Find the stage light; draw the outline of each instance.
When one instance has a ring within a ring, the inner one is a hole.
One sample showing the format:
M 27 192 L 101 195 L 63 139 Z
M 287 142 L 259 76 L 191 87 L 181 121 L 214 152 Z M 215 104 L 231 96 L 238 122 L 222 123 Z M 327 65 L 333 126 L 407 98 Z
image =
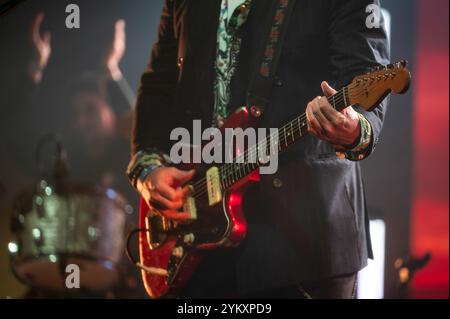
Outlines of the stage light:
M 13 242 L 9 242 L 8 246 L 8 250 L 12 255 L 17 253 L 18 251 L 18 247 L 17 243 Z
M 370 231 L 372 240 L 372 244 L 374 256 L 374 260 L 369 260 L 368 266 L 359 272 L 358 276 L 357 297 L 359 299 L 384 299 L 384 288 L 385 254 L 385 240 L 386 228 L 384 220 L 372 220 L 370 223 Z

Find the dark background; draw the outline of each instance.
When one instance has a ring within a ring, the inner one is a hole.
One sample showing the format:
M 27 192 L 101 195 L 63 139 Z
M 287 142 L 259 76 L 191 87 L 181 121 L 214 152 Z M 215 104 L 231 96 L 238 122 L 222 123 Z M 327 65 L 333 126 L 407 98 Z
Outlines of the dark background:
M 62 90 L 60 85 L 71 75 L 96 64 L 104 48 L 111 39 L 114 21 L 118 18 L 125 18 L 127 34 L 127 50 L 121 65 L 122 72 L 135 91 L 139 78 L 147 62 L 151 45 L 155 39 L 162 1 L 134 0 L 84 1 L 28 0 L 6 15 L 0 17 L 0 120 L 5 106 L 1 105 L 2 97 L 10 91 L 18 79 L 24 74 L 29 55 L 28 33 L 32 19 L 39 10 L 45 11 L 43 31 L 49 30 L 52 34 L 52 53 L 39 96 L 28 116 L 40 118 L 39 123 L 35 123 L 40 134 L 53 130 L 60 116 L 64 116 L 64 105 L 55 105 L 61 98 Z M 412 93 L 405 96 L 394 96 L 387 116 L 381 142 L 376 151 L 363 165 L 370 213 L 372 218 L 383 218 L 387 224 L 385 292 L 385 297 L 390 298 L 398 297 L 397 274 L 393 266 L 394 260 L 398 257 L 409 255 L 410 244 L 410 217 L 412 193 L 412 124 L 413 106 Z M 14 192 L 33 180 L 36 173 L 30 158 L 30 165 L 20 166 L 15 160 L 5 160 L 6 154 L 0 154 L 3 159 L 0 169 L 0 182 L 3 186 L 3 190 L 0 194 L 1 207 L 0 216 L 0 297 L 8 295 L 17 297 L 23 289 L 14 279 L 9 271 L 6 248 L 9 239 L 8 224 L 9 213 L 8 202 L 14 196 Z M 416 23 L 416 0 L 386 0 L 381 3 L 392 15 L 392 61 L 406 59 L 410 61 L 410 69 L 414 75 L 414 62 Z M 65 6 L 70 3 L 77 3 L 81 8 L 81 29 L 68 30 L 65 26 Z M 22 142 L 25 148 L 31 149 L 35 147 L 34 142 L 26 142 L 29 136 L 22 136 L 19 130 L 15 137 Z M 1 125 L 14 132 L 18 123 L 6 123 L 2 121 Z

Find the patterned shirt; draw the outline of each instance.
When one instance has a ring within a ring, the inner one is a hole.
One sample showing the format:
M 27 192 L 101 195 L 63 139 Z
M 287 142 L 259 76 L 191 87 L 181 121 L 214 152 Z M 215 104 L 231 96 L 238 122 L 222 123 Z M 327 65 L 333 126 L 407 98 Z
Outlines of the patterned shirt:
M 222 2 L 217 35 L 217 49 L 215 67 L 214 97 L 215 97 L 213 125 L 221 127 L 224 120 L 228 115 L 231 92 L 231 81 L 238 63 L 238 57 L 242 40 L 241 33 L 242 27 L 246 21 L 251 7 L 251 0 L 223 0 Z

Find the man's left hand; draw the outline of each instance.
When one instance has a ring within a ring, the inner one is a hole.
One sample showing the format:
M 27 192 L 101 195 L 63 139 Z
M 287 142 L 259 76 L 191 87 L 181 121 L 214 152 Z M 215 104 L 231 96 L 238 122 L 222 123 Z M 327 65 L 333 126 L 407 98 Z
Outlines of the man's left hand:
M 350 106 L 339 112 L 333 108 L 327 99 L 336 93 L 336 90 L 330 87 L 327 82 L 322 82 L 321 87 L 325 97 L 318 97 L 309 103 L 308 103 L 306 111 L 308 127 L 308 131 L 311 135 L 328 142 L 333 145 L 336 149 L 341 150 L 347 149 L 356 143 L 361 133 L 360 120 L 357 112 Z

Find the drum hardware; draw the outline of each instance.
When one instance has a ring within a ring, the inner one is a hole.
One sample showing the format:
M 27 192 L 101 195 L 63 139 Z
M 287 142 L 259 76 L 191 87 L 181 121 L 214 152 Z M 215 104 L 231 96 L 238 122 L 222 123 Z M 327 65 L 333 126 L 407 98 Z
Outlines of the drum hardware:
M 62 292 L 67 290 L 65 283 L 65 269 L 68 264 L 76 264 L 80 267 L 81 289 L 92 291 L 102 291 L 112 288 L 119 280 L 119 265 L 123 252 L 126 216 L 132 213 L 132 209 L 120 194 L 112 190 L 69 181 L 65 152 L 61 143 L 57 142 L 56 152 L 52 174 L 43 177 L 32 187 L 19 194 L 14 202 L 11 223 L 11 230 L 15 238 L 8 246 L 12 270 L 18 279 L 31 287 L 46 291 Z M 56 139 L 52 136 L 48 136 L 44 142 Z M 38 151 L 36 157 L 39 164 L 40 157 Z M 41 176 L 46 175 L 41 167 Z M 44 141 L 39 146 L 40 151 Z
M 43 244 L 43 236 L 41 230 L 39 228 L 36 228 L 32 229 L 32 236 L 36 245 L 38 246 L 42 246 Z
M 98 240 L 101 236 L 101 230 L 96 227 L 93 226 L 89 226 L 88 228 L 88 232 L 89 238 L 93 243 L 97 242 Z
M 125 219 L 126 214 L 125 210 L 126 202 L 117 192 L 114 198 L 107 194 L 108 190 L 77 184 L 68 184 L 65 193 L 61 195 L 55 192 L 45 198 L 42 202 L 35 200 L 42 197 L 34 192 L 27 192 L 27 196 L 21 195 L 15 207 L 11 229 L 16 238 L 8 244 L 8 248 L 14 273 L 23 282 L 29 286 L 52 291 L 65 291 L 65 269 L 67 264 L 75 264 L 79 266 L 82 280 L 81 285 L 90 290 L 104 290 L 113 286 L 119 278 L 118 265 L 122 256 L 124 243 Z M 23 201 L 32 202 L 27 206 Z

